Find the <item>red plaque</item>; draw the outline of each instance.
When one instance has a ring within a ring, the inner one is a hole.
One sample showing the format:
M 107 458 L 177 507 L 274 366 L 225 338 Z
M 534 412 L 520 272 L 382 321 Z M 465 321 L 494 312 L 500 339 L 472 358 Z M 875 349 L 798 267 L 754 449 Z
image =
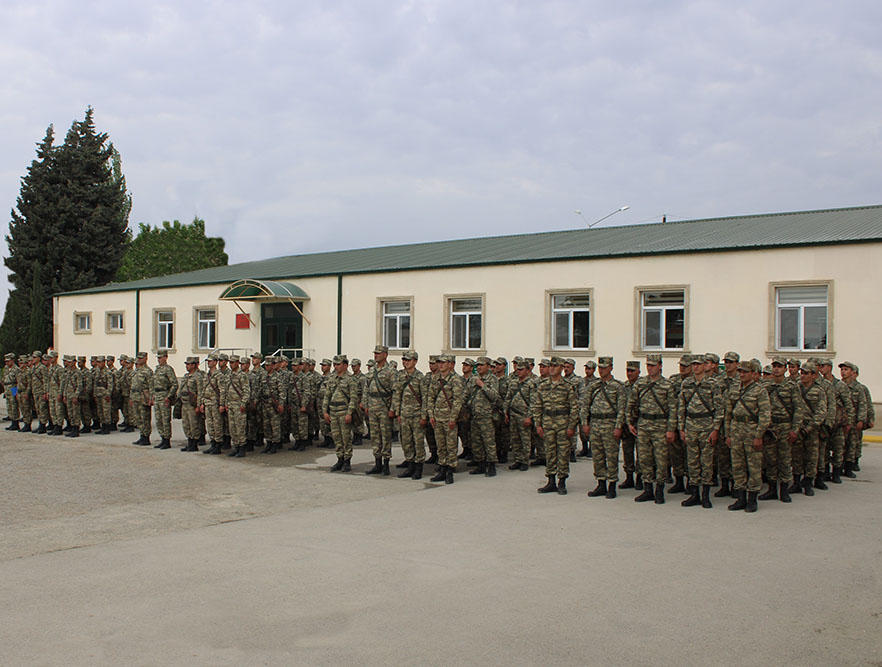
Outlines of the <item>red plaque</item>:
M 250 318 L 247 314 L 239 313 L 236 316 L 236 329 L 250 329 Z

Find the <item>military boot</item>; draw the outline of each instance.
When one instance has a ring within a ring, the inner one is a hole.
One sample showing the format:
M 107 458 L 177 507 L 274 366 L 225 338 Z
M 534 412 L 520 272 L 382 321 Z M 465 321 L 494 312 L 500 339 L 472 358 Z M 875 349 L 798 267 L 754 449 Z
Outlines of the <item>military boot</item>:
M 484 474 L 486 467 L 486 463 L 483 461 L 481 461 L 476 463 L 475 467 L 468 473 L 472 475 Z
M 235 457 L 238 458 L 242 458 L 246 456 L 245 450 L 245 446 L 237 446 L 236 449 Z
M 687 490 L 684 484 L 684 477 L 680 475 L 675 477 L 675 483 L 669 490 L 670 493 L 677 493 L 686 492 Z
M 805 476 L 802 481 L 802 490 L 805 496 L 814 496 L 813 481 L 811 477 Z
M 395 466 L 398 469 L 404 469 L 409 467 L 412 462 L 411 462 L 406 459 L 401 462 Z
M 756 512 L 758 508 L 757 503 L 757 491 L 749 491 L 747 494 L 747 499 L 746 504 L 745 511 L 749 513 Z
M 436 474 L 429 480 L 432 482 L 440 482 L 445 481 L 446 477 L 446 466 L 440 465 Z
M 220 454 L 220 448 L 219 443 L 211 439 L 209 449 L 204 450 L 202 453 L 208 455 Z
M 157 448 L 162 450 L 169 449 L 172 447 L 168 438 L 162 437 L 160 443 Z
M 537 489 L 537 492 L 542 494 L 547 493 L 556 492 L 557 490 L 556 479 L 554 475 L 548 475 L 546 485 Z
M 454 484 L 454 469 L 451 465 L 446 468 L 445 484 Z
M 342 473 L 343 472 L 350 472 L 351 470 L 351 459 L 347 458 L 343 461 Z
M 414 473 L 414 463 L 411 461 L 404 461 L 406 469 L 401 472 L 396 476 L 399 478 L 411 478 Z
M 437 451 L 432 451 L 431 450 L 429 459 L 427 459 L 425 463 L 428 465 L 433 465 L 438 463 L 438 458 Z
M 726 478 L 721 478 L 721 488 L 714 493 L 714 497 L 720 498 L 724 497 L 728 497 L 730 494 L 730 480 Z
M 644 487 L 643 488 L 642 473 L 636 473 L 634 485 L 635 490 L 642 491 Z
M 681 506 L 685 507 L 689 507 L 694 506 L 701 504 L 701 500 L 699 496 L 698 485 L 690 485 L 688 488 L 690 495 L 689 497 L 681 502 Z
M 844 476 L 852 479 L 856 478 L 856 474 L 854 472 L 855 468 L 855 464 L 852 462 L 846 461 L 844 465 L 844 470 L 843 474 Z
M 577 462 L 576 454 L 574 449 L 571 449 L 570 454 L 570 462 Z
M 234 446 L 231 451 L 226 455 L 229 457 L 234 457 L 238 456 L 238 451 L 239 453 L 240 447 L 238 446 Z
M 17 420 L 11 420 L 11 421 L 10 425 L 4 430 L 11 431 L 18 431 L 19 429 L 19 425 Z
M 822 478 L 821 474 L 818 474 L 814 479 L 813 485 L 815 489 L 824 490 L 828 490 L 829 488 L 825 483 Z
M 31 422 L 24 423 L 23 421 L 23 425 L 24 424 L 20 430 L 22 432 L 32 432 L 31 426 Z
M 712 508 L 712 504 L 710 498 L 710 493 L 711 485 L 703 485 L 701 493 L 701 504 L 703 508 Z
M 472 452 L 470 448 L 465 448 L 464 446 L 462 453 L 456 458 L 460 459 L 464 459 L 471 460 L 472 458 Z
M 411 475 L 412 479 L 417 480 L 422 478 L 423 467 L 423 463 L 415 463 L 414 465 L 413 474 Z
M 733 503 L 729 505 L 727 509 L 731 511 L 736 511 L 743 510 L 747 507 L 746 498 L 746 490 L 737 490 L 737 500 Z
M 103 424 L 102 422 L 100 429 L 94 432 L 98 435 L 105 435 L 110 434 L 110 425 L 108 424 Z
M 831 477 L 831 482 L 835 484 L 841 484 L 842 482 L 841 476 L 842 472 L 841 467 L 834 466 L 832 470 Z
M 231 448 L 231 436 L 229 435 L 225 435 L 222 440 L 221 447 L 222 450 L 229 449 Z
M 620 489 L 629 489 L 634 488 L 635 484 L 634 483 L 634 476 L 632 472 L 625 472 L 625 481 L 621 484 Z
M 557 491 L 559 495 L 567 495 L 566 480 L 566 476 L 558 478 L 557 487 Z
M 91 433 L 92 431 L 90 424 L 83 424 L 81 428 L 79 430 L 80 433 Z M 16 430 L 18 429 L 13 429 Z
M 665 485 L 664 483 L 657 483 L 656 485 L 654 498 L 656 504 L 665 504 L 665 497 L 664 493 Z
M 74 438 L 75 437 L 79 437 L 80 433 L 78 428 L 73 428 L 66 433 L 65 436 L 68 437 Z
M 606 499 L 613 499 L 617 497 L 616 488 L 617 482 L 613 481 L 609 481 L 607 487 Z
M 579 456 L 585 457 L 589 456 L 588 455 L 587 441 L 582 443 L 582 445 L 581 449 L 579 453 Z
M 47 432 L 46 425 L 42 423 L 40 423 L 39 427 L 36 432 L 38 434 L 44 434 Z
M 487 462 L 485 474 L 488 477 L 492 477 L 496 476 L 496 470 L 495 463 L 491 462 Z
M 853 471 L 858 472 L 860 472 L 859 459 L 860 457 L 858 456 L 853 463 L 852 467 Z
M 591 491 L 587 492 L 587 496 L 592 497 L 598 497 L 605 496 L 607 492 L 607 482 L 603 479 L 599 479 L 597 482 L 597 486 Z
M 341 471 L 343 467 L 343 463 L 344 461 L 343 457 L 338 457 L 337 461 L 329 470 L 330 472 L 334 472 Z
M 366 474 L 369 475 L 381 474 L 383 471 L 382 457 L 377 456 L 379 457 L 375 457 L 375 463 L 374 467 L 367 471 L 366 470 Z
M 383 459 L 382 470 L 382 475 L 385 476 L 389 476 L 390 474 L 389 459 Z
M 777 483 L 774 481 L 770 481 L 767 491 L 761 495 L 758 496 L 758 500 L 773 500 L 778 499 L 777 487 Z
M 787 490 L 791 493 L 802 493 L 802 475 L 793 475 L 793 482 Z
M 788 503 L 792 502 L 788 489 L 788 485 L 785 481 L 779 484 L 779 500 L 782 502 Z
M 650 501 L 655 499 L 654 491 L 651 483 L 647 482 L 646 484 L 643 484 L 643 492 L 639 495 L 634 498 L 635 502 L 645 502 Z

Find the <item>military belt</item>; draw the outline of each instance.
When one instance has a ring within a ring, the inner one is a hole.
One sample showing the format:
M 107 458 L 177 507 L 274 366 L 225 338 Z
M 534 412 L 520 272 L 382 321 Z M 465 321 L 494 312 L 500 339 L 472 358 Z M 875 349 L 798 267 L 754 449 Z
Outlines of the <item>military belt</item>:
M 778 424 L 789 423 L 791 422 L 791 418 L 786 416 L 782 417 L 772 416 L 770 421 L 774 424 Z
M 591 419 L 615 419 L 617 415 L 614 413 L 596 413 L 592 412 L 590 415 Z
M 543 414 L 547 416 L 553 417 L 558 416 L 566 416 L 570 414 L 570 410 L 566 409 L 560 409 L 556 410 L 544 410 Z
M 758 423 L 758 419 L 753 418 L 748 416 L 733 415 L 732 418 L 733 421 L 743 423 Z
M 705 411 L 703 412 L 697 412 L 687 411 L 686 413 L 687 417 L 695 419 L 713 417 L 713 413 Z
M 509 413 L 521 416 L 525 414 L 525 413 L 514 407 L 510 407 L 509 409 Z
M 392 396 L 392 392 L 380 392 L 372 391 L 368 393 L 372 397 L 380 397 L 387 398 Z
M 338 407 L 347 406 L 349 403 L 345 401 L 331 401 L 329 406 Z
M 641 420 L 656 421 L 666 420 L 669 418 L 665 415 L 645 414 L 640 414 L 637 419 Z

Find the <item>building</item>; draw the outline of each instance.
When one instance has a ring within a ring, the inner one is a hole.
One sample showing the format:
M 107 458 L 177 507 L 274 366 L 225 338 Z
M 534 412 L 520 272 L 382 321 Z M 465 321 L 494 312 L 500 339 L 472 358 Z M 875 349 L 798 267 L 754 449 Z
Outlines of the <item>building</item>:
M 882 283 L 882 205 L 841 209 L 770 214 L 469 239 L 288 256 L 176 274 L 54 295 L 54 341 L 60 353 L 115 354 L 170 347 L 172 365 L 182 369 L 185 356 L 221 349 L 245 353 L 296 348 L 308 356 L 325 357 L 341 351 L 366 358 L 376 343 L 386 343 L 394 354 L 413 347 L 424 355 L 444 351 L 463 356 L 563 355 L 581 360 L 612 354 L 620 376 L 626 360 L 659 351 L 669 359 L 664 372 L 671 374 L 681 353 L 733 350 L 763 360 L 780 353 L 797 357 L 817 356 L 854 360 L 877 401 L 882 394 L 882 361 L 876 347 L 882 322 L 878 291 Z

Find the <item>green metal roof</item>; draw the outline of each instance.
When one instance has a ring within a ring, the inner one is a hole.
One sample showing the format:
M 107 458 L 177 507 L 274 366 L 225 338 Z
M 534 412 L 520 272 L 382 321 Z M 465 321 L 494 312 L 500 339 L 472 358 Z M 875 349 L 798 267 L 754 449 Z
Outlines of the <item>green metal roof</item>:
M 143 290 L 198 285 L 231 283 L 240 280 L 266 280 L 519 263 L 598 259 L 603 258 L 858 243 L 882 241 L 882 205 L 849 208 L 702 219 L 685 221 L 465 239 L 286 256 L 102 286 L 64 294 L 82 294 L 113 291 Z
M 302 300 L 309 299 L 307 293 L 297 285 L 287 282 L 245 279 L 237 281 L 224 290 L 218 299 L 225 300 L 231 300 L 254 301 L 283 298 Z

